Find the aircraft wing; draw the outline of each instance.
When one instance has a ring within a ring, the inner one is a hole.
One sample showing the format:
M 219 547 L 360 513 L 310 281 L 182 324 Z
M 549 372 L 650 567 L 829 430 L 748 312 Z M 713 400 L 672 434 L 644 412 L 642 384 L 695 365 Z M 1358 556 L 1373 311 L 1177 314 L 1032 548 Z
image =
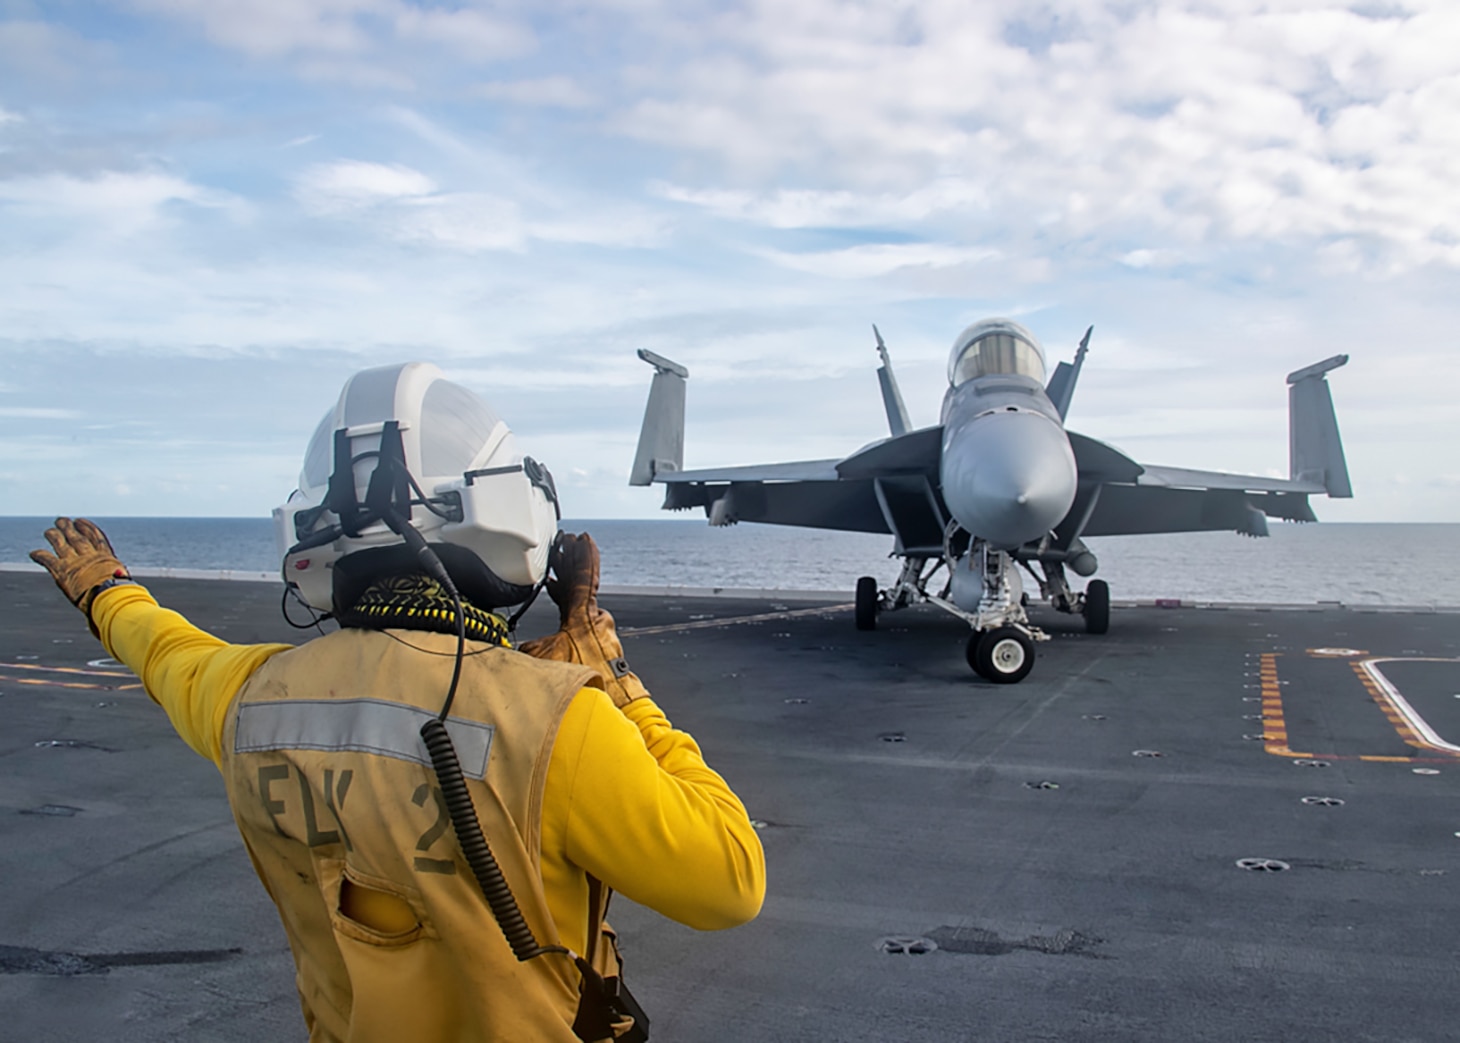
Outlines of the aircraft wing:
M 704 508 L 712 525 L 728 525 L 741 521 L 892 535 L 889 517 L 897 522 L 900 541 L 940 548 L 947 513 L 936 491 L 937 470 L 941 449 L 941 426 L 909 432 L 872 443 L 846 458 L 692 470 L 654 470 L 652 482 L 666 485 L 665 509 Z
M 1137 485 L 1169 488 L 1234 490 L 1248 492 L 1265 492 L 1315 494 L 1324 494 L 1327 490 L 1322 482 L 1308 481 L 1195 470 L 1191 469 L 1150 465 L 1145 465 L 1142 473 L 1137 479 Z
M 1204 531 L 1232 531 L 1252 536 L 1267 536 L 1267 516 L 1296 521 L 1316 521 L 1307 497 L 1326 492 L 1321 482 L 1151 465 L 1137 465 L 1112 448 L 1092 439 L 1072 435 L 1080 468 L 1082 487 L 1074 510 L 1062 529 L 1078 515 L 1084 519 L 1078 535 L 1099 536 Z M 1086 468 L 1085 460 L 1100 460 L 1104 466 Z M 1120 460 L 1130 464 L 1135 473 L 1121 467 Z

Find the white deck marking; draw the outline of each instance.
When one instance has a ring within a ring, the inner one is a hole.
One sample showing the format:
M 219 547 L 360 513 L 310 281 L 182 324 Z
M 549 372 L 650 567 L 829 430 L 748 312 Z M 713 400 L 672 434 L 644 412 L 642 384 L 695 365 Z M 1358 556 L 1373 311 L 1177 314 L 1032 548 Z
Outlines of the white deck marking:
M 1460 662 L 1460 659 L 1446 658 L 1411 658 L 1390 657 L 1365 659 L 1359 665 L 1378 687 L 1383 697 L 1390 705 L 1426 743 L 1436 748 L 1460 754 L 1460 746 L 1444 740 L 1412 706 L 1378 667 L 1379 663 L 1394 662 Z

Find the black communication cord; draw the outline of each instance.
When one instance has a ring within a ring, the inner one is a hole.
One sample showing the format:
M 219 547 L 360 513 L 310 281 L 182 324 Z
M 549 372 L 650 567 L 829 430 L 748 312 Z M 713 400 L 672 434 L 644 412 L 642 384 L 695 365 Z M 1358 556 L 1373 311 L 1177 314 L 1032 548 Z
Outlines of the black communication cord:
M 317 629 L 321 634 L 325 633 L 321 624 L 334 618 L 333 614 L 328 612 L 322 613 L 317 612 L 313 607 L 306 604 L 306 608 L 314 617 L 311 621 L 304 623 L 298 623 L 290 616 L 289 609 L 290 598 L 295 595 L 296 587 L 286 584 L 281 601 L 281 613 L 285 621 L 291 628 L 303 630 Z
M 419 531 L 393 511 L 385 515 L 385 522 L 413 551 L 422 570 L 442 585 L 454 600 L 457 629 L 457 648 L 451 682 L 441 711 L 422 725 L 420 733 L 432 762 L 442 795 L 463 853 L 494 916 L 517 960 L 523 962 L 548 953 L 575 955 L 562 946 L 540 946 L 523 915 L 481 829 L 464 774 L 445 723 L 455 697 L 462 671 L 465 649 L 465 617 L 460 594 L 445 567 Z

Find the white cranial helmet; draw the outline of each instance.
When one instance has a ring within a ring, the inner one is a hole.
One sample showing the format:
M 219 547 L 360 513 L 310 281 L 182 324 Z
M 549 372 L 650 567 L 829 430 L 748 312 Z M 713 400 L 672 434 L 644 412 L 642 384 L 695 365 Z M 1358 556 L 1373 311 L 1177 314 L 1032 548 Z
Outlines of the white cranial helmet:
M 550 473 L 534 460 L 520 455 L 508 427 L 475 393 L 445 379 L 437 367 L 423 362 L 367 369 L 347 379 L 335 407 L 320 421 L 307 449 L 298 489 L 273 513 L 284 578 L 314 609 L 339 612 L 349 607 L 375 578 L 416 569 L 416 557 L 395 529 L 411 525 L 429 542 L 463 596 L 484 610 L 523 602 L 544 575 L 557 526 L 557 498 Z

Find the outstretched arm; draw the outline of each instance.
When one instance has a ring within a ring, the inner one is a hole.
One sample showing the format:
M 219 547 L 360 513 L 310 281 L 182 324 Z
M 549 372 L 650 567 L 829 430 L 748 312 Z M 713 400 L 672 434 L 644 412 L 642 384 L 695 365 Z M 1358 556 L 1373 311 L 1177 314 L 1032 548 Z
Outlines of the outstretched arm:
M 161 607 L 141 585 L 130 584 L 98 594 L 92 609 L 92 619 L 104 646 L 113 657 L 126 664 L 142 681 L 147 694 L 165 710 L 178 733 L 191 748 L 216 764 L 220 761 L 222 734 L 229 705 L 248 677 L 270 657 L 295 646 L 284 644 L 232 645 L 196 627 L 178 613 Z
M 232 645 L 202 631 L 175 612 L 161 608 L 146 589 L 133 582 L 102 530 L 89 520 L 62 518 L 44 534 L 54 553 L 36 550 L 29 556 L 48 571 L 64 595 L 84 613 L 93 633 L 99 637 L 107 651 L 137 674 L 149 696 L 163 707 L 180 735 L 196 752 L 218 763 L 226 708 L 245 680 L 270 656 L 294 647 L 286 644 Z

